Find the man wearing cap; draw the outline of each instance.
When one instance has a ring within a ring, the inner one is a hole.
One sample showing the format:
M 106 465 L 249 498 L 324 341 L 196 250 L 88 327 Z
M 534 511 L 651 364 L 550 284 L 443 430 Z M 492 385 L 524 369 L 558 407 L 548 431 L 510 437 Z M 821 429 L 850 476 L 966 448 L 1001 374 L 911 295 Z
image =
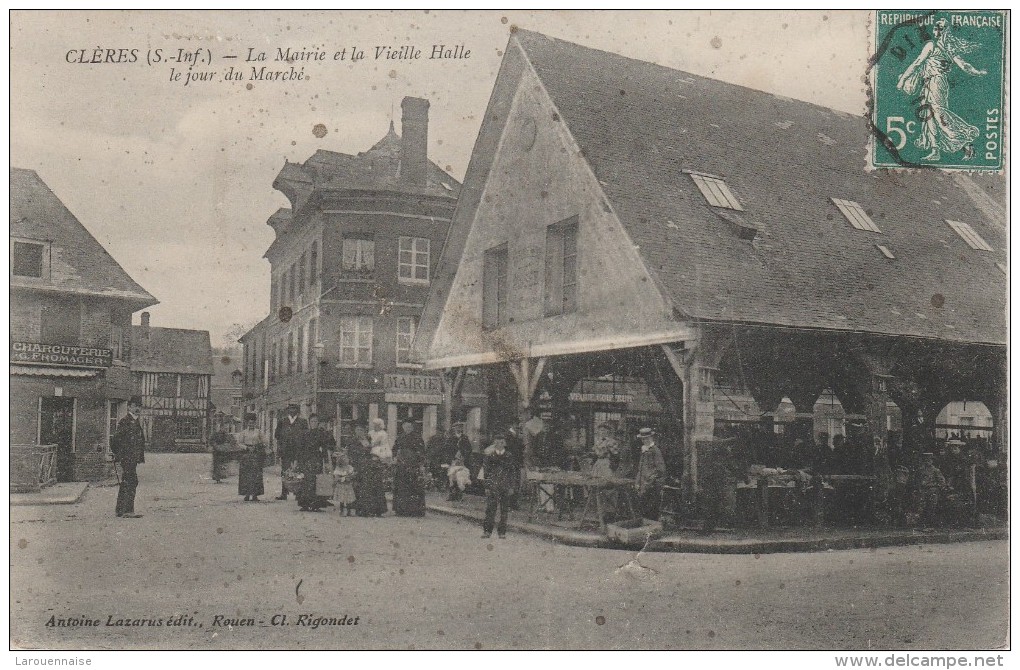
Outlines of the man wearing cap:
M 655 441 L 655 431 L 649 427 L 641 428 L 637 436 L 641 439 L 641 451 L 636 480 L 636 486 L 641 505 L 642 517 L 654 520 L 658 520 L 661 492 L 661 482 L 665 474 L 665 465 L 663 457 Z
M 134 501 L 138 484 L 137 465 L 144 462 L 145 438 L 140 422 L 140 415 L 142 400 L 140 396 L 132 396 L 128 403 L 128 414 L 118 421 L 116 430 L 111 439 L 111 450 L 115 461 L 119 463 L 122 471 L 115 511 L 118 518 L 138 518 L 142 516 L 134 512 Z
M 483 470 L 486 493 L 486 504 L 485 519 L 483 523 L 483 538 L 490 538 L 494 525 L 500 538 L 505 538 L 509 510 L 510 498 L 516 487 L 519 476 L 519 469 L 512 455 L 507 449 L 507 434 L 502 432 L 496 435 L 493 444 L 485 449 Z M 494 522 L 498 506 L 500 515 L 498 525 Z
M 276 500 L 287 500 L 289 492 L 286 485 L 282 483 L 282 473 L 290 468 L 297 457 L 298 450 L 303 440 L 308 427 L 306 420 L 300 416 L 300 407 L 295 404 L 290 404 L 287 409 L 287 414 L 277 425 L 274 436 L 276 440 L 281 463 L 281 493 Z

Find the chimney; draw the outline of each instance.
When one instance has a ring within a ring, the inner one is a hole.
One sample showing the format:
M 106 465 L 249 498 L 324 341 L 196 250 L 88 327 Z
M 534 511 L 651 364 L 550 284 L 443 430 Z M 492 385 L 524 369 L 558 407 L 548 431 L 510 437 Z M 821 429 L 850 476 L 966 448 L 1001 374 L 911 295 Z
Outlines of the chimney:
M 142 312 L 141 317 L 141 325 L 147 329 L 150 325 L 150 312 Z
M 403 184 L 422 187 L 426 185 L 428 164 L 427 151 L 429 101 L 421 98 L 405 97 L 402 101 L 402 126 L 400 180 Z

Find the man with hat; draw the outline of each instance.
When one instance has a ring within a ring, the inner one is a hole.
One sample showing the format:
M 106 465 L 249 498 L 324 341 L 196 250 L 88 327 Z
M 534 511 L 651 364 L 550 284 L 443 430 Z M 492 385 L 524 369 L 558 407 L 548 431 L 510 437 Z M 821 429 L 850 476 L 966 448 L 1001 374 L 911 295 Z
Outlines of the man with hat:
M 142 516 L 134 512 L 134 501 L 138 484 L 137 465 L 144 462 L 145 438 L 140 422 L 142 400 L 140 396 L 132 396 L 128 403 L 128 414 L 118 421 L 116 430 L 111 439 L 111 449 L 114 460 L 121 466 L 121 480 L 115 508 L 116 516 L 122 518 L 138 518 Z
M 286 485 L 282 483 L 282 474 L 294 463 L 308 427 L 306 420 L 300 416 L 300 407 L 296 404 L 290 404 L 287 409 L 287 414 L 277 425 L 274 436 L 277 442 L 277 447 L 280 459 L 281 469 L 281 493 L 276 500 L 287 500 L 289 492 Z
M 651 427 L 641 428 L 637 436 L 641 439 L 641 450 L 636 479 L 636 487 L 640 501 L 643 518 L 658 520 L 661 495 L 661 486 L 666 470 L 663 456 L 656 443 L 656 433 Z
M 519 479 L 519 467 L 507 447 L 507 433 L 501 432 L 496 434 L 493 444 L 485 449 L 483 471 L 486 494 L 486 504 L 485 519 L 483 523 L 483 538 L 490 538 L 494 525 L 500 538 L 505 538 L 510 500 Z M 498 525 L 496 525 L 497 506 L 500 514 Z
M 943 490 L 948 488 L 946 479 L 934 462 L 934 454 L 930 452 L 924 452 L 917 472 L 918 504 L 919 522 L 925 526 L 931 526 L 938 525 L 938 516 L 940 496 Z

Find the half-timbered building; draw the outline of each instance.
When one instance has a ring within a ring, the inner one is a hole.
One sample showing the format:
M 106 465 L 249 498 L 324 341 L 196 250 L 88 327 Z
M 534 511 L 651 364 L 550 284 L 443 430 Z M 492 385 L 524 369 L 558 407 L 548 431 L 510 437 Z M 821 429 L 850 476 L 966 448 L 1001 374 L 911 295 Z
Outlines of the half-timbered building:
M 142 312 L 140 325 L 132 326 L 131 338 L 134 355 L 131 367 L 134 379 L 135 393 L 142 397 L 141 421 L 149 449 L 155 451 L 205 451 L 210 433 L 210 394 L 213 365 L 209 331 L 205 331 L 151 326 L 149 312 Z

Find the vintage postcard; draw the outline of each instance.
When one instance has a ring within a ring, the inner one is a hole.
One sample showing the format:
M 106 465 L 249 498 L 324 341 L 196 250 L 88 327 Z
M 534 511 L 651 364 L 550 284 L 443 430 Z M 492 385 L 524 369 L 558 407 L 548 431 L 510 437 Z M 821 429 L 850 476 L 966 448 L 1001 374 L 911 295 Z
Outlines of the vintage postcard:
M 786 665 L 1001 665 L 1009 657 L 1008 132 L 1008 12 L 994 11 L 13 11 L 10 16 L 10 645 L 17 665 L 117 663 L 120 650 L 691 650 L 735 652 L 734 663 L 776 656 Z

